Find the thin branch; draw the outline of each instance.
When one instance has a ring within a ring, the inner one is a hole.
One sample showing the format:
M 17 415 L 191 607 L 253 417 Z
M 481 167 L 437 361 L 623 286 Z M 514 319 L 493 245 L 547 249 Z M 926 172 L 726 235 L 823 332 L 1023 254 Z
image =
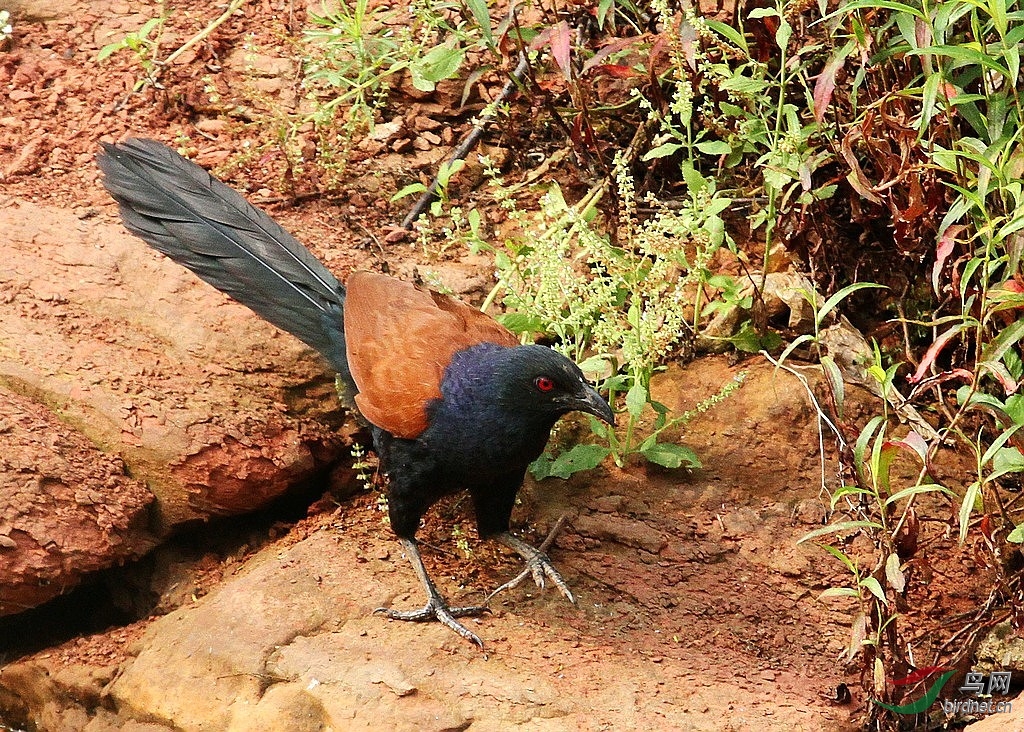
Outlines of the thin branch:
M 217 28 L 229 19 L 232 14 L 249 1 L 247 0 L 233 0 L 223 14 L 209 24 L 201 31 L 187 41 L 164 60 L 156 63 L 160 66 L 169 66 L 180 56 L 186 51 L 209 37 L 213 32 Z
M 516 89 L 521 85 L 529 70 L 528 58 L 523 53 L 517 66 L 504 86 L 499 96 L 475 122 L 472 128 L 454 150 L 447 164 L 450 165 L 456 161 L 464 159 L 477 144 L 488 126 L 496 116 L 496 109 L 498 105 L 508 100 Z M 427 190 L 422 194 L 403 221 L 401 227 L 407 230 L 411 230 L 415 222 L 427 209 L 437 196 L 440 176 L 436 176 Z

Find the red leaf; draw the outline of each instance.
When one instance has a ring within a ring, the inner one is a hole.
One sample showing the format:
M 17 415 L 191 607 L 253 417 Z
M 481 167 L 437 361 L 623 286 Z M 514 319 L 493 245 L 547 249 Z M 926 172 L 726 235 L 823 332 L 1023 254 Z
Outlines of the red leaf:
M 961 225 L 954 225 L 946 228 L 942 233 L 940 237 L 936 252 L 936 259 L 933 266 L 932 279 L 933 291 L 939 296 L 939 278 L 945 262 L 948 257 L 953 251 L 955 247 L 957 235 L 965 228 Z
M 604 45 L 590 58 L 583 64 L 582 71 L 584 74 L 594 67 L 602 67 L 602 62 L 610 55 L 626 49 L 637 44 L 645 38 L 644 36 L 631 37 L 616 39 Z
M 993 530 L 992 522 L 989 515 L 983 516 L 979 527 L 984 537 L 990 542 L 992 542 Z
M 558 23 L 552 30 L 551 37 L 551 45 L 552 55 L 567 81 L 571 81 L 572 77 L 572 69 L 570 63 L 570 53 L 572 36 L 572 32 L 567 22 L 563 20 Z
M 917 455 L 923 463 L 927 461 L 928 446 L 925 440 L 916 431 L 911 430 L 903 440 L 887 440 L 884 446 L 892 446 L 904 449 Z
M 621 79 L 630 78 L 637 75 L 637 72 L 631 67 L 623 65 L 613 64 L 603 64 L 591 67 L 586 71 L 591 71 L 596 73 L 602 73 L 615 78 Z
M 831 100 L 835 87 L 835 76 L 845 61 L 845 57 L 830 60 L 818 76 L 814 86 L 813 97 L 814 115 L 817 122 L 820 123 Z
M 596 139 L 593 134 L 593 131 L 588 121 L 583 113 L 578 113 L 574 119 L 571 134 L 571 139 L 577 146 L 581 146 L 591 150 L 596 150 Z
M 948 381 L 960 379 L 968 383 L 973 383 L 974 379 L 974 375 L 970 370 L 960 368 L 949 371 L 925 378 L 916 384 L 907 398 L 912 401 L 915 397 L 925 389 L 942 384 Z
M 907 380 L 912 384 L 915 384 L 923 378 L 934 363 L 936 358 L 946 345 L 967 326 L 962 323 L 953 326 L 937 337 L 930 347 L 928 348 L 917 369 L 913 375 Z

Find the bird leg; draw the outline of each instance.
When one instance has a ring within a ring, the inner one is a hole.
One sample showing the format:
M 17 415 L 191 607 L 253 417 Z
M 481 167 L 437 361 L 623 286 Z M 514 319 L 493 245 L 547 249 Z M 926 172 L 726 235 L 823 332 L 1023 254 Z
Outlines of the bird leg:
M 565 523 L 562 516 L 539 548 L 535 548 L 506 531 L 495 535 L 492 538 L 514 550 L 526 560 L 526 567 L 519 575 L 497 588 L 486 598 L 485 603 L 489 603 L 493 597 L 504 590 L 514 588 L 529 576 L 533 578 L 537 586 L 542 589 L 546 586 L 546 579 L 550 579 L 553 583 L 569 601 L 575 604 L 576 600 L 567 584 L 553 565 L 545 552 Z
M 410 538 L 399 537 L 399 541 L 405 550 L 421 583 L 428 594 L 427 603 L 423 609 L 412 611 L 400 611 L 388 608 L 377 608 L 373 613 L 385 615 L 391 619 L 420 622 L 438 621 L 462 637 L 483 649 L 483 643 L 479 637 L 459 623 L 455 618 L 469 616 L 477 616 L 492 611 L 485 606 L 449 607 L 432 582 L 423 563 L 416 541 Z

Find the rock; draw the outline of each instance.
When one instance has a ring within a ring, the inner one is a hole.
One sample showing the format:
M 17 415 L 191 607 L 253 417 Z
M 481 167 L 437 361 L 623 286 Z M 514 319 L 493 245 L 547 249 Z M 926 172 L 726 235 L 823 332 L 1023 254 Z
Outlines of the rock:
M 663 535 L 643 522 L 609 514 L 596 514 L 590 515 L 582 514 L 573 521 L 573 525 L 577 532 L 584 536 L 600 540 L 611 540 L 656 554 L 667 545 L 667 541 Z
M 209 594 L 200 605 L 177 610 L 152 624 L 139 642 L 139 656 L 129 662 L 107 692 L 125 716 L 163 721 L 183 730 L 229 730 L 240 711 L 257 706 L 265 688 L 277 678 L 267 667 L 267 658 L 298 637 L 312 633 L 334 616 L 342 618 L 353 613 L 303 568 L 314 564 L 308 553 L 324 546 L 324 538 L 296 545 L 279 554 L 276 550 L 262 552 L 246 572 Z
M 14 201 L 0 209 L 0 228 L 5 236 L 3 265 L 0 269 L 0 381 L 21 400 L 8 416 L 19 440 L 37 440 L 37 457 L 22 456 L 0 473 L 0 479 L 22 492 L 4 494 L 3 512 L 25 521 L 33 517 L 31 542 L 22 529 L 4 531 L 0 557 L 17 555 L 26 563 L 17 570 L 36 589 L 2 597 L 25 606 L 47 599 L 88 572 L 135 555 L 184 522 L 253 510 L 267 503 L 344 453 L 343 440 L 328 422 L 341 422 L 331 374 L 308 349 L 151 250 L 117 226 L 95 218 L 82 219 L 70 211 Z M 70 539 L 49 531 L 41 516 L 63 517 L 86 534 Z M 37 586 L 52 562 L 63 565 L 60 581 L 44 589 Z M 12 507 L 10 500 L 39 502 Z M 79 463 L 60 462 L 71 454 Z M 136 481 L 124 478 L 124 465 Z M 59 422 L 46 412 L 59 411 Z M 35 565 L 23 551 L 38 557 Z
M 135 657 L 103 673 L 114 680 L 99 691 L 86 672 L 59 672 L 58 654 L 49 652 L 0 669 L 0 715 L 20 699 L 19 716 L 33 724 L 55 720 L 53 699 L 62 699 L 60 723 L 47 729 L 83 729 L 88 720 L 114 721 L 103 717 L 105 710 L 117 709 L 116 722 L 125 726 L 142 721 L 187 732 L 216 731 L 349 729 L 458 730 L 473 722 L 485 729 L 507 728 L 510 722 L 562 717 L 569 710 L 551 681 L 519 667 L 515 654 L 490 662 L 438 624 L 393 623 L 370 614 L 374 606 L 390 600 L 374 579 L 375 562 L 358 562 L 357 553 L 337 542 L 332 532 L 318 531 L 292 546 L 268 546 L 247 562 L 245 569 L 196 603 L 153 621 L 132 648 Z M 580 719 L 553 729 L 574 729 L 591 711 L 579 709 Z M 416 586 L 412 572 L 393 584 Z M 71 688 L 86 688 L 86 693 L 71 697 Z
M 77 3 L 72 0 L 5 0 L 2 8 L 10 11 L 12 17 L 15 21 L 34 22 L 48 21 L 71 15 L 76 8 Z
M 997 625 L 986 635 L 980 643 L 975 653 L 976 663 L 974 669 L 988 673 L 992 671 L 1012 671 L 1015 675 L 1024 672 L 1024 638 L 1019 637 L 1013 630 L 1009 621 Z
M 147 510 L 154 497 L 140 481 L 126 477 L 124 463 L 117 457 L 103 453 L 82 435 L 60 421 L 36 402 L 0 387 L 0 440 L 4 444 L 0 457 L 0 615 L 12 614 L 35 606 L 77 585 L 84 575 L 141 555 L 155 543 L 149 531 Z
M 978 721 L 968 725 L 964 728 L 965 732 L 1005 732 L 1009 730 L 1019 730 L 1024 729 L 1024 695 L 1019 695 L 1015 698 L 1009 699 L 1002 697 L 992 700 L 996 702 L 1003 701 L 1012 706 L 1011 712 L 993 713 Z
M 295 63 L 286 58 L 255 52 L 243 47 L 236 47 L 224 58 L 224 66 L 231 69 L 257 77 L 272 79 L 288 79 L 294 77 L 295 71 Z

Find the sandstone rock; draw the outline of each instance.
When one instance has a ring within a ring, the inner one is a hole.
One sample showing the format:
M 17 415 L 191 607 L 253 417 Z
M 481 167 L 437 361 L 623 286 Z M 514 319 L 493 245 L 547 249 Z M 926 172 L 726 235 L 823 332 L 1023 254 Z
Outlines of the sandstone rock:
M 68 16 L 72 13 L 76 4 L 73 0 L 5 0 L 1 8 L 9 10 L 13 18 L 18 21 L 34 22 L 47 21 Z
M 39 604 L 76 585 L 84 575 L 142 554 L 155 542 L 148 530 L 147 508 L 154 498 L 143 484 L 126 476 L 123 461 L 100 451 L 85 438 L 35 403 L 0 386 L 0 537 L 0 615 L 13 614 Z
M 75 584 L 83 574 L 133 556 L 184 522 L 243 512 L 263 506 L 343 453 L 343 441 L 335 429 L 342 419 L 331 376 L 316 356 L 292 337 L 282 334 L 111 223 L 25 202 L 13 202 L 0 209 L 0 227 L 6 239 L 0 269 L 0 383 L 19 396 L 7 409 L 13 437 L 26 443 L 16 465 L 9 454 L 0 473 L 0 523 L 6 523 L 0 545 L 1 614 L 38 603 Z M 137 481 L 127 480 L 121 459 Z
M 289 406 L 300 383 L 321 380 L 320 401 L 307 407 L 322 413 L 337 408 L 327 369 L 298 341 L 278 331 L 115 226 L 81 219 L 71 213 L 22 202 L 0 210 L 0 226 L 7 239 L 0 286 L 6 304 L 0 309 L 0 376 L 54 406 L 96 444 L 122 455 L 134 475 L 148 482 L 158 499 L 158 534 L 183 521 L 252 509 L 265 503 L 339 453 L 341 440 L 320 420 L 304 419 Z
M 574 527 L 581 535 L 601 540 L 610 540 L 629 546 L 642 549 L 655 554 L 667 545 L 667 541 L 661 533 L 640 521 L 609 514 L 598 514 L 588 515 L 584 514 L 577 517 L 573 522 Z
M 993 701 L 1004 701 L 1011 706 L 1011 711 L 991 714 L 978 721 L 968 725 L 964 728 L 965 732 L 1004 732 L 1008 730 L 1017 730 L 1024 729 L 1024 695 L 1019 695 L 1015 698 L 1000 698 Z

